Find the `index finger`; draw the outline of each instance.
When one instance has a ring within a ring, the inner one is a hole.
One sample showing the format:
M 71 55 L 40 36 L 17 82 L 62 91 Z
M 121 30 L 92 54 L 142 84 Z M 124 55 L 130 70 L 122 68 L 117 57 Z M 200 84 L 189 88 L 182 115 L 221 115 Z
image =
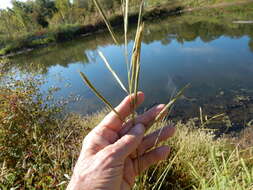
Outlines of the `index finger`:
M 132 99 L 133 101 L 134 95 L 134 94 L 127 96 L 115 109 L 119 114 L 121 118 L 121 119 L 112 111 L 105 117 L 99 125 L 99 127 L 106 127 L 113 130 L 117 132 L 120 130 L 123 123 L 122 119 L 123 120 L 124 120 L 133 112 L 131 104 Z M 143 103 L 144 99 L 144 93 L 142 92 L 138 92 L 137 95 L 136 107 Z

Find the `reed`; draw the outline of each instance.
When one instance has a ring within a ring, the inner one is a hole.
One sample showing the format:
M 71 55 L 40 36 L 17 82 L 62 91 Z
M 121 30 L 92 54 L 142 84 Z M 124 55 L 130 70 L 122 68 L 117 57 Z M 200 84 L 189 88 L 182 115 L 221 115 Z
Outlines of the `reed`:
M 116 80 L 122 89 L 128 94 L 129 94 L 128 90 L 126 88 L 123 83 L 122 83 L 120 79 L 116 73 L 111 67 L 107 60 L 101 51 L 98 51 L 99 55 L 100 56 L 107 67 L 112 74 L 113 76 Z
M 120 114 L 116 111 L 109 101 L 101 95 L 101 94 L 94 86 L 85 75 L 81 72 L 80 71 L 80 76 L 81 76 L 83 80 L 88 86 L 95 94 L 95 95 L 107 105 L 120 119 L 120 120 L 124 121 L 121 118 Z
M 94 3 L 99 12 L 103 19 L 113 39 L 116 44 L 118 44 L 118 41 L 115 34 L 109 21 L 100 4 L 97 0 L 93 0 Z
M 141 66 L 141 61 L 140 59 L 142 42 L 142 38 L 144 30 L 144 23 L 142 19 L 144 8 L 144 0 L 142 0 L 140 3 L 138 21 L 135 38 L 130 62 L 129 64 L 127 52 L 128 44 L 128 36 L 127 38 L 128 30 L 128 22 L 129 4 L 129 0 L 122 0 L 122 12 L 124 20 L 124 38 L 125 58 L 127 67 L 128 81 L 128 88 L 125 86 L 120 78 L 110 65 L 103 53 L 99 50 L 98 53 L 101 58 L 112 75 L 121 88 L 128 94 L 134 94 L 134 99 L 133 97 L 131 101 L 132 111 L 131 116 L 134 121 L 136 117 L 134 109 L 136 108 L 136 99 L 137 93 L 139 89 L 139 81 Z M 120 118 L 119 113 L 114 109 L 112 105 L 96 88 L 88 79 L 83 72 L 79 72 L 83 80 L 99 99 L 102 101 Z M 112 38 L 117 45 L 118 43 L 118 38 L 114 32 L 109 21 L 98 0 L 93 0 L 96 7 L 104 21 L 110 33 Z M 154 122 L 155 123 L 161 120 L 166 112 L 170 109 L 183 94 L 184 92 L 190 85 L 188 84 L 181 90 L 177 94 L 177 95 L 168 102 L 165 107 L 156 118 Z

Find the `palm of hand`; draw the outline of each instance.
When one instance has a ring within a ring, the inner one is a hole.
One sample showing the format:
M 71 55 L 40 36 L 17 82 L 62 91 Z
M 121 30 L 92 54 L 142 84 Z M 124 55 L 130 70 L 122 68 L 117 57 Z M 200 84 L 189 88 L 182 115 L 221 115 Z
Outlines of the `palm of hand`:
M 129 190 L 134 185 L 135 177 L 151 165 L 156 163 L 166 158 L 169 152 L 169 148 L 166 146 L 159 147 L 146 153 L 147 150 L 152 148 L 157 141 L 160 142 L 172 136 L 175 130 L 173 127 L 168 126 L 163 128 L 162 132 L 159 130 L 151 134 L 144 137 L 145 131 L 149 125 L 153 121 L 156 116 L 162 109 L 165 105 L 160 105 L 153 108 L 142 115 L 138 116 L 135 122 L 138 124 L 134 126 L 131 120 L 125 123 L 124 123 L 112 112 L 106 116 L 102 122 L 87 135 L 83 142 L 82 151 L 75 167 L 73 176 L 67 189 L 93 190 L 98 189 L 115 190 Z M 124 119 L 131 113 L 130 104 L 130 97 L 127 97 L 116 109 Z M 141 104 L 144 100 L 144 93 L 138 93 L 137 104 Z M 138 152 L 138 160 L 135 153 Z

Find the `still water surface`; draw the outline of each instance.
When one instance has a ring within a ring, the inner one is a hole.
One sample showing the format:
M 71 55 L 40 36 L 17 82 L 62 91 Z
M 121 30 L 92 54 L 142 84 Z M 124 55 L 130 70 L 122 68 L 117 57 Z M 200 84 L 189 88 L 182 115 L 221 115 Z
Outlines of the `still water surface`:
M 189 24 L 187 16 L 166 19 L 147 24 L 142 46 L 141 63 L 140 88 L 146 95 L 145 103 L 141 106 L 141 110 L 157 103 L 166 103 L 171 96 L 189 82 L 192 87 L 186 91 L 185 96 L 176 105 L 170 117 L 181 118 L 198 117 L 198 110 L 201 105 L 205 113 L 212 114 L 226 112 L 236 125 L 244 124 L 253 118 L 253 24 L 239 24 L 221 21 L 214 23 L 199 19 Z M 78 101 L 71 102 L 68 106 L 68 111 L 84 114 L 91 113 L 100 109 L 103 105 L 83 83 L 78 73 L 79 70 L 84 72 L 105 97 L 109 99 L 113 105 L 117 105 L 125 94 L 114 80 L 98 55 L 97 50 L 102 51 L 115 71 L 120 75 L 126 85 L 127 78 L 123 44 L 115 46 L 107 33 L 83 38 L 37 50 L 23 55 L 17 56 L 15 60 L 18 64 L 14 66 L 24 73 L 42 73 L 48 82 L 40 88 L 45 90 L 53 86 L 62 88 L 56 94 L 58 98 L 73 96 L 78 96 Z M 133 44 L 134 28 L 130 33 L 129 50 Z M 118 31 L 118 35 L 122 37 L 122 31 Z

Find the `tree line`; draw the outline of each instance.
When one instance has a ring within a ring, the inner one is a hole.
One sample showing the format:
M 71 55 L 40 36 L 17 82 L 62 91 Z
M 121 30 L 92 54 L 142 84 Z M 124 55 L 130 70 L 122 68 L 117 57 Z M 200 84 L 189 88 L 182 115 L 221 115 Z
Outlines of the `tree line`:
M 25 2 L 21 2 L 17 0 L 12 0 L 12 8 L 0 9 L 0 36 L 6 35 L 9 37 L 13 37 L 13 35 L 18 35 L 22 33 L 26 33 L 43 30 L 43 29 L 58 26 L 60 25 L 77 24 L 83 25 L 91 21 L 95 17 L 92 15 L 97 14 L 96 10 L 92 0 L 29 0 Z M 101 5 L 108 14 L 113 14 L 121 8 L 121 0 L 100 0 Z M 132 0 L 131 3 L 137 2 L 137 0 Z

